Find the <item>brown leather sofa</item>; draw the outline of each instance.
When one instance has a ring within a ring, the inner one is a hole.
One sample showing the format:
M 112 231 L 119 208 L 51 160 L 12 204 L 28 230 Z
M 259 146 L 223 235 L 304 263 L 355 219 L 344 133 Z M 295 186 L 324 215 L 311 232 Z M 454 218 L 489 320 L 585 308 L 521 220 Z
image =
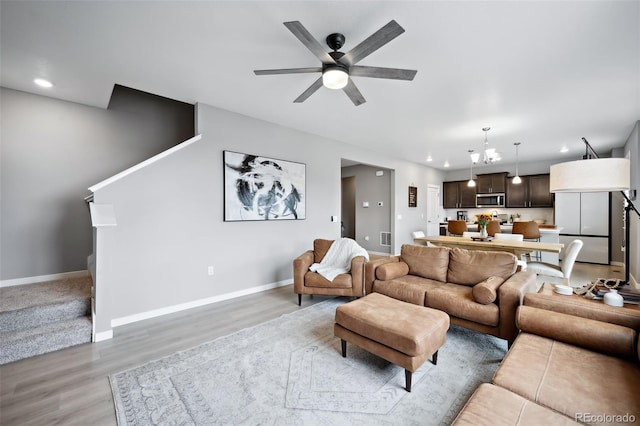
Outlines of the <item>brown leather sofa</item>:
M 559 296 L 532 294 L 525 296 L 524 304 L 517 311 L 517 324 L 521 331 L 496 372 L 491 384 L 481 384 L 452 424 L 459 425 L 510 425 L 619 424 L 637 424 L 640 420 L 640 343 L 637 338 L 640 331 L 640 311 L 614 307 L 572 296 L 565 299 Z
M 441 310 L 450 315 L 451 323 L 505 339 L 510 343 L 516 338 L 518 332 L 515 322 L 516 309 L 521 305 L 524 295 L 536 290 L 536 275 L 526 271 L 517 271 L 517 257 L 510 253 L 470 250 L 455 248 L 403 245 L 399 256 L 376 260 L 365 265 L 365 279 L 366 293 L 376 292 L 406 302 Z
M 364 296 L 364 270 L 366 259 L 362 256 L 357 256 L 352 259 L 350 273 L 337 275 L 331 282 L 316 272 L 309 271 L 309 267 L 314 263 L 320 263 L 333 243 L 333 240 L 319 239 L 315 239 L 313 243 L 313 250 L 308 250 L 293 260 L 294 293 L 298 295 L 298 304 L 301 305 L 301 298 L 302 294 L 311 294 L 345 296 L 360 297 Z

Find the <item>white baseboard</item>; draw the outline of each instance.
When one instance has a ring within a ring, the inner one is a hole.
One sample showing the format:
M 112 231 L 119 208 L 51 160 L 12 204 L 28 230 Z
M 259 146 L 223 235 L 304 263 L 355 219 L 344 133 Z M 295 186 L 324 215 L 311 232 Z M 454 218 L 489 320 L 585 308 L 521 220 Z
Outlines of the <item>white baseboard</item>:
M 108 330 L 101 332 L 95 333 L 93 337 L 93 341 L 94 343 L 106 340 L 112 339 L 113 337 L 113 330 Z
M 50 281 L 64 279 L 87 277 L 90 273 L 86 270 L 81 270 L 79 271 L 74 271 L 54 274 L 37 276 L 13 279 L 5 280 L 0 281 L 0 287 L 8 287 L 20 285 L 35 284 Z
M 280 281 L 234 292 L 193 301 L 158 309 L 114 319 L 111 320 L 111 327 L 116 327 L 148 319 L 189 309 L 248 295 L 283 286 L 293 283 L 291 278 L 286 280 Z M 100 334 L 107 332 L 97 333 Z

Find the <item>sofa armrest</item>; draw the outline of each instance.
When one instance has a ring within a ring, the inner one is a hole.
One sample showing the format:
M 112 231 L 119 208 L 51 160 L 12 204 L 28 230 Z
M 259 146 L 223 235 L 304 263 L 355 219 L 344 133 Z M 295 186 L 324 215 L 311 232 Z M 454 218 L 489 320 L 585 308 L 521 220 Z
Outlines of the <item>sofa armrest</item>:
M 400 262 L 400 256 L 391 256 L 388 257 L 377 259 L 373 261 L 366 263 L 365 268 L 365 294 L 368 294 L 372 292 L 372 288 L 375 277 L 375 270 L 377 267 L 386 263 L 395 262 Z
M 499 322 L 500 336 L 508 340 L 509 346 L 515 339 L 519 331 L 516 325 L 516 314 L 517 308 L 521 305 L 526 294 L 536 291 L 537 278 L 535 273 L 526 270 L 517 272 L 508 279 L 498 288 Z
M 353 294 L 355 296 L 364 296 L 364 288 L 365 266 L 367 262 L 364 256 L 357 256 L 352 259 L 351 264 L 351 271 L 350 273 L 352 278 Z
M 534 334 L 595 351 L 620 357 L 631 358 L 636 358 L 637 332 L 631 328 L 576 316 L 546 310 L 524 305 L 518 308 L 516 320 L 518 328 L 523 332 Z
M 313 264 L 314 258 L 314 253 L 311 249 L 293 260 L 294 289 L 294 293 L 299 294 L 303 294 L 302 290 L 304 286 L 304 277 L 309 268 Z
M 578 296 L 562 296 L 550 294 L 536 293 L 525 295 L 523 304 L 529 306 L 556 312 L 619 325 L 631 328 L 640 333 L 640 310 L 615 307 L 609 306 L 600 301 L 591 300 Z

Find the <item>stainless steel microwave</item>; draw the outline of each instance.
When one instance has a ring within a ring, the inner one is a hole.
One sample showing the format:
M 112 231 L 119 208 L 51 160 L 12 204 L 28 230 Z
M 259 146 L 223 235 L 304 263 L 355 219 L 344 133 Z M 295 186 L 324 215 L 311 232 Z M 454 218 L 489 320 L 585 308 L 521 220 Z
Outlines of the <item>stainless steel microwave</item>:
M 505 193 L 492 193 L 490 194 L 476 194 L 476 207 L 505 207 Z

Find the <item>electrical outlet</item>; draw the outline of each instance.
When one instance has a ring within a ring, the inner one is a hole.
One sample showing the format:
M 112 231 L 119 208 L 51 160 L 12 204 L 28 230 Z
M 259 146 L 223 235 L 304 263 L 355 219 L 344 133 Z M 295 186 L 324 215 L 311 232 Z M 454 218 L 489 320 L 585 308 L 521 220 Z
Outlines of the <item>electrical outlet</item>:
M 214 266 L 208 266 L 208 274 L 209 276 L 213 276 L 214 274 Z

